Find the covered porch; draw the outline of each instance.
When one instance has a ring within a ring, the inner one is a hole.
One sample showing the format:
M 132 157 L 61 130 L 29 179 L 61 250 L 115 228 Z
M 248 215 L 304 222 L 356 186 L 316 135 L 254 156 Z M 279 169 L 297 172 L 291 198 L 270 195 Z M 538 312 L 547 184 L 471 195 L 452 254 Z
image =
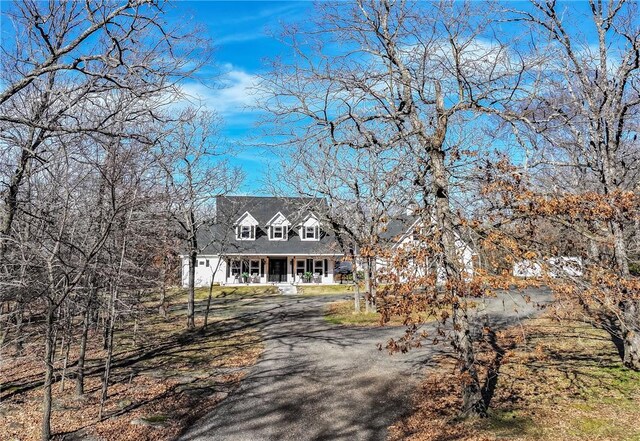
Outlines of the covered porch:
M 250 255 L 234 255 L 224 257 L 224 265 L 225 269 L 224 280 L 219 281 L 224 284 L 276 284 L 280 283 L 299 284 L 311 283 L 320 284 L 334 284 L 334 270 L 337 258 L 333 255 Z

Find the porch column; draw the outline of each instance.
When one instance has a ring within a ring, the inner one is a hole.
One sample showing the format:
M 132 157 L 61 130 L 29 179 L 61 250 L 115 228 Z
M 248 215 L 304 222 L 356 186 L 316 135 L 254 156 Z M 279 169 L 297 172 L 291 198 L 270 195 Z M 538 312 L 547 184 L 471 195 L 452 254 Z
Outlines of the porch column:
M 294 255 L 293 260 L 292 266 L 293 270 L 292 269 L 293 282 L 295 285 L 296 281 L 296 277 L 297 259 Z
M 291 256 L 287 256 L 286 262 L 287 266 L 287 282 L 290 283 L 294 283 L 294 260 Z
M 265 257 L 265 282 L 268 283 L 269 283 L 269 276 L 268 278 L 269 270 L 269 257 Z

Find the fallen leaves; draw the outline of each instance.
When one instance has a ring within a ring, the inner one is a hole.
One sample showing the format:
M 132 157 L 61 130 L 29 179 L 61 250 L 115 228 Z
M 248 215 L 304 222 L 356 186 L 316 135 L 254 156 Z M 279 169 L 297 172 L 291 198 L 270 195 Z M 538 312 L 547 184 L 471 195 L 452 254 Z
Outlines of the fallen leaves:
M 66 379 L 64 391 L 60 391 L 59 382 L 54 384 L 52 426 L 55 439 L 68 439 L 69 434 L 76 432 L 76 440 L 90 436 L 102 440 L 149 441 L 174 439 L 191 423 L 208 411 L 233 390 L 246 373 L 246 368 L 256 362 L 262 351 L 261 337 L 248 327 L 236 331 L 211 324 L 207 332 L 185 333 L 181 319 L 160 320 L 154 313 L 141 322 L 136 344 L 132 343 L 124 322 L 116 338 L 119 350 L 114 357 L 114 368 L 105 409 L 106 420 L 97 421 L 104 350 L 96 345 L 100 338 L 92 338 L 93 346 L 88 348 L 87 361 L 86 394 L 79 398 L 74 396 L 74 380 Z M 2 439 L 17 440 L 39 440 L 42 405 L 42 389 L 38 382 L 42 380 L 42 365 L 37 352 L 38 344 L 34 341 L 20 358 L 3 355 L 0 365 L 2 387 L 0 394 L 5 397 L 0 404 L 0 432 Z M 14 390 L 7 389 L 6 385 L 14 385 Z M 73 351 L 69 359 L 75 360 Z

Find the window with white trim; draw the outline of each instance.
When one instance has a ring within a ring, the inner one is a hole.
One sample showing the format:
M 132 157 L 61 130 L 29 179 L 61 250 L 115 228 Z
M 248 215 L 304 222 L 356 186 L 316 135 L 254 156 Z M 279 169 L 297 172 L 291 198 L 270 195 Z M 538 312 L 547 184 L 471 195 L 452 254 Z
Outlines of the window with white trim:
M 270 240 L 286 240 L 287 236 L 287 227 L 285 226 L 271 226 L 270 231 Z
M 259 275 L 260 273 L 260 260 L 250 260 L 250 265 L 249 274 L 252 275 Z
M 255 227 L 253 226 L 242 225 L 237 227 L 237 239 L 240 240 L 254 240 L 255 238 Z
M 296 273 L 297 275 L 301 275 L 305 273 L 306 271 L 306 260 L 302 259 L 298 259 L 296 262 Z
M 317 226 L 303 226 L 302 229 L 302 239 L 305 240 L 318 240 L 319 238 L 319 227 Z
M 240 260 L 231 260 L 231 275 L 234 276 L 240 276 L 241 264 Z

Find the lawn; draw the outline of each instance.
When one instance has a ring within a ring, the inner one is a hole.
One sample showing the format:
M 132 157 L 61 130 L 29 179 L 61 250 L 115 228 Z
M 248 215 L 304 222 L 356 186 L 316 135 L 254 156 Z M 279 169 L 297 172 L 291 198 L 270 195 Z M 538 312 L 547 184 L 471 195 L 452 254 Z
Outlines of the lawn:
M 221 320 L 214 316 L 209 319 L 210 326 L 203 331 L 201 316 L 196 321 L 198 331 L 188 332 L 184 329 L 184 311 L 176 308 L 173 302 L 171 310 L 177 310 L 165 319 L 158 315 L 157 308 L 148 307 L 134 325 L 130 319 L 120 321 L 115 337 L 115 349 L 109 397 L 105 405 L 107 419 L 101 422 L 97 420 L 101 379 L 105 354 L 100 344 L 100 338 L 94 335 L 88 348 L 85 396 L 79 399 L 73 395 L 74 382 L 68 378 L 62 391 L 58 380 L 54 385 L 54 410 L 51 424 L 55 434 L 82 431 L 74 439 L 84 439 L 93 436 L 102 439 L 135 440 L 172 440 L 194 421 L 207 412 L 233 390 L 262 353 L 263 345 L 260 334 L 249 326 L 230 319 Z M 27 347 L 24 356 L 14 358 L 10 353 L 4 352 L 0 361 L 0 415 L 0 438 L 25 440 L 38 439 L 41 410 L 42 390 L 39 383 L 42 377 L 41 343 L 36 340 Z M 75 344 L 70 354 L 70 360 L 76 360 Z M 56 356 L 56 369 L 60 368 L 61 360 Z M 171 296 L 176 302 L 180 296 Z
M 252 285 L 236 285 L 228 286 L 214 286 L 212 292 L 213 298 L 227 298 L 257 297 L 264 296 L 279 295 L 279 291 L 277 287 L 272 285 L 262 285 L 258 286 Z M 176 288 L 169 291 L 167 295 L 168 300 L 173 303 L 186 303 L 187 293 L 187 288 Z M 195 297 L 196 301 L 200 301 L 207 300 L 209 293 L 209 287 L 200 287 L 195 289 Z M 154 296 L 148 300 L 151 302 L 157 302 L 157 296 Z
M 326 308 L 324 317 L 327 322 L 337 325 L 364 326 L 377 326 L 381 324 L 380 319 L 380 314 L 376 312 L 365 312 L 364 299 L 360 303 L 360 313 L 356 313 L 354 309 L 354 300 L 331 302 Z M 394 326 L 401 326 L 405 324 L 404 317 L 396 316 L 392 316 L 390 321 L 385 325 Z M 419 317 L 422 322 L 433 320 L 433 316 L 426 314 L 421 314 Z
M 492 403 L 492 408 L 488 419 L 461 422 L 456 420 L 455 410 L 459 405 L 457 388 L 451 365 L 446 362 L 430 373 L 416 395 L 413 413 L 390 427 L 390 440 L 436 440 L 449 439 L 472 440 L 523 440 L 575 441 L 582 440 L 623 441 L 640 440 L 640 373 L 628 370 L 623 367 L 607 335 L 586 325 L 574 323 L 561 323 L 548 319 L 539 319 L 528 323 L 523 327 L 504 333 L 507 340 L 525 332 L 526 338 L 509 351 L 502 367 L 497 391 Z
M 306 284 L 302 284 L 297 286 L 298 294 L 307 295 L 332 295 L 349 294 L 353 293 L 354 289 L 354 285 L 350 284 L 334 285 L 320 285 Z
M 214 286 L 212 293 L 213 297 L 231 297 L 235 296 L 242 297 L 250 297 L 272 295 L 278 295 L 279 293 L 277 286 L 255 286 L 249 285 L 243 286 Z M 196 288 L 196 300 L 207 300 L 209 293 L 209 287 L 204 288 Z

